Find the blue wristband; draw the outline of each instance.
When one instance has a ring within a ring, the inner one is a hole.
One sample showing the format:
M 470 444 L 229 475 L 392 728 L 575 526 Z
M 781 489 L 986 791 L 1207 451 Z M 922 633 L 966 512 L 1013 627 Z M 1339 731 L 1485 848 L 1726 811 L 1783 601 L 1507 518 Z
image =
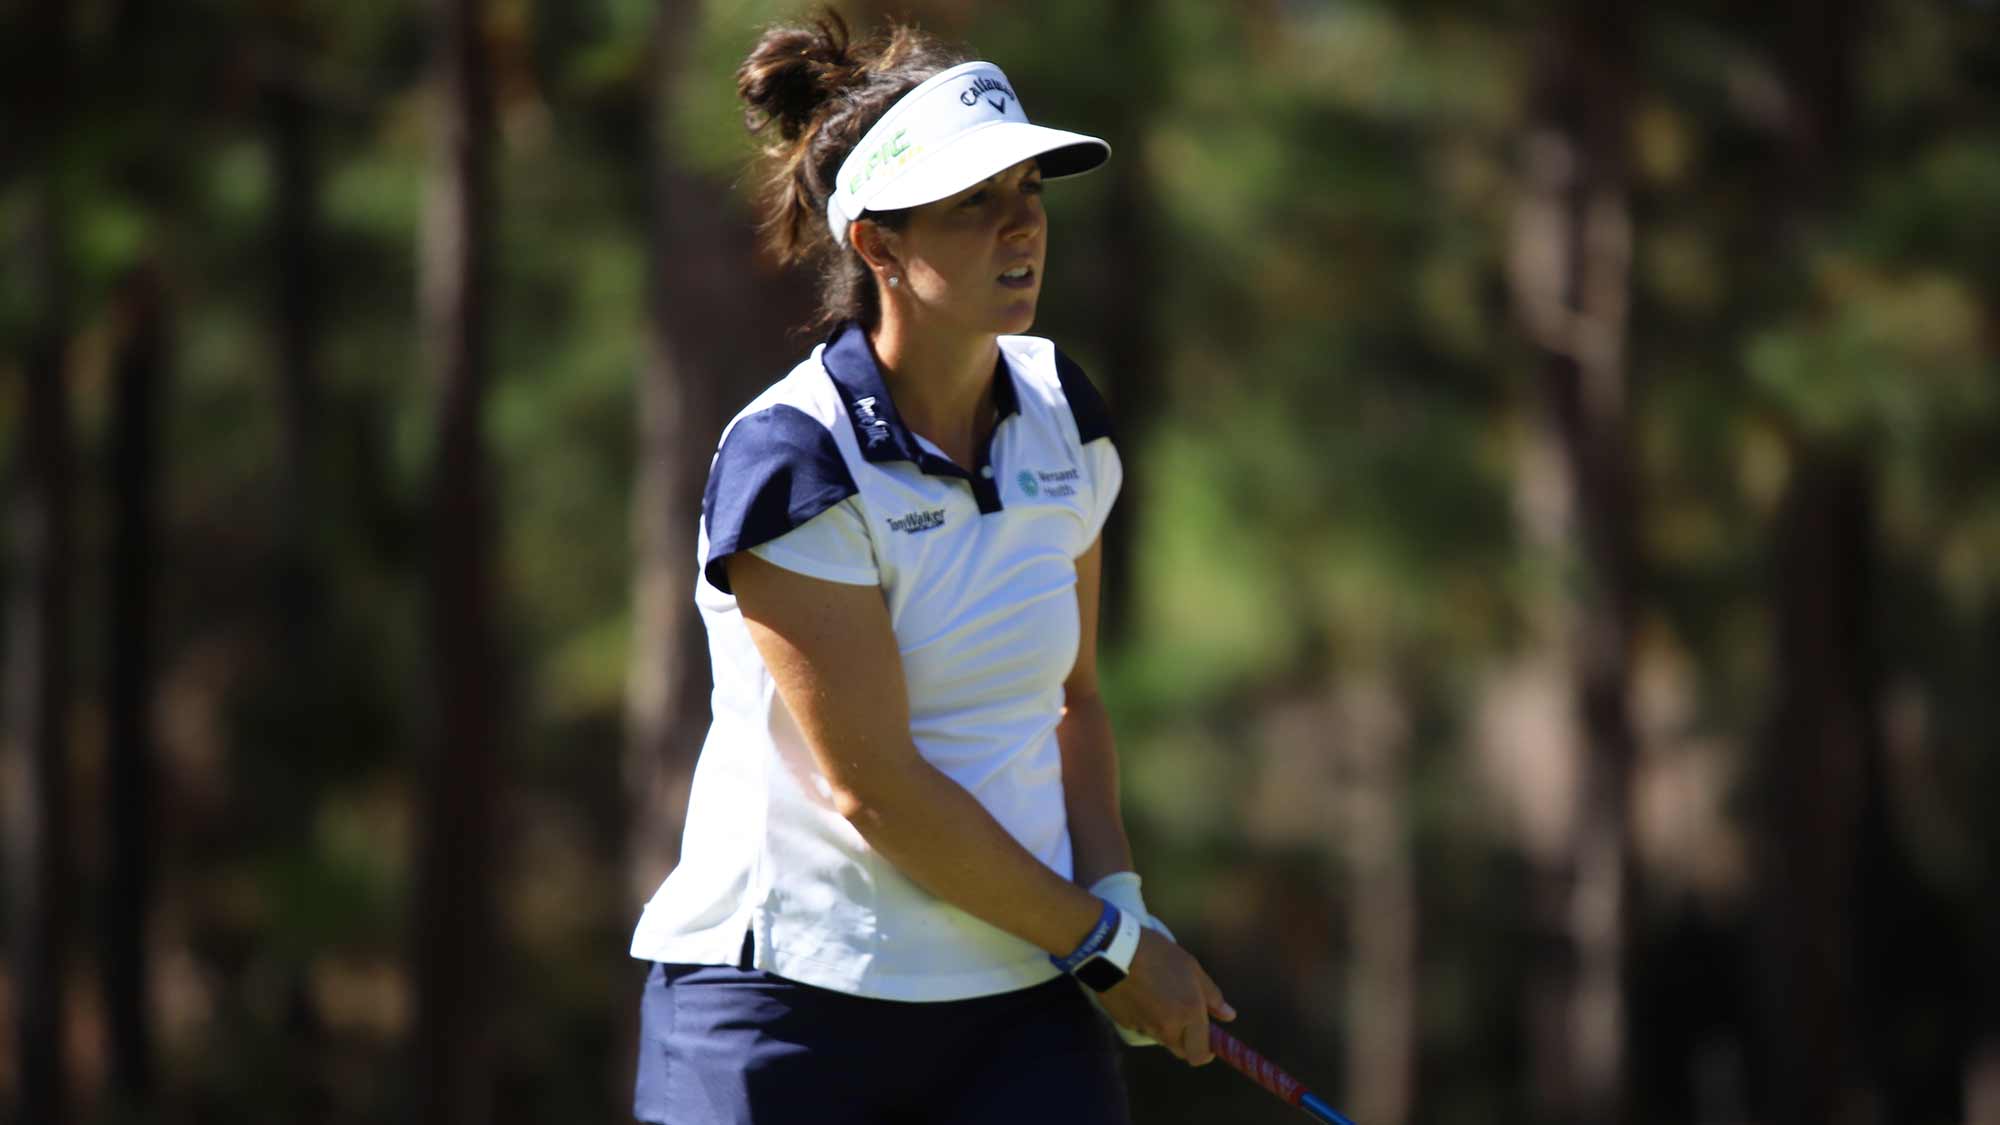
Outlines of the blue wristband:
M 1107 948 L 1116 934 L 1121 914 L 1118 908 L 1108 901 L 1100 899 L 1103 908 L 1096 924 L 1073 952 L 1063 959 L 1049 954 L 1050 962 L 1066 975 L 1072 973 L 1078 965 Z

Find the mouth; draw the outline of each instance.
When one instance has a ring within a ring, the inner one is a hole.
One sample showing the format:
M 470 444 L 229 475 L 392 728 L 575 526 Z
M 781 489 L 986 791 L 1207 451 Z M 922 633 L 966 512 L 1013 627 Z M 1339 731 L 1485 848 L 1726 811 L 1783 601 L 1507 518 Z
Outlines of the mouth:
M 1001 285 L 1011 288 L 1022 289 L 1030 288 L 1036 283 L 1036 272 L 1033 266 L 1025 264 L 1019 264 L 1000 274 L 997 279 Z

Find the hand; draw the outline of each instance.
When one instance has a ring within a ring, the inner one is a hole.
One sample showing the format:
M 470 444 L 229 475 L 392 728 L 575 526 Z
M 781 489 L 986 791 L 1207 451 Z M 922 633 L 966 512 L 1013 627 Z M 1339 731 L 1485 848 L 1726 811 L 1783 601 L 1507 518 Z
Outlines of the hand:
M 1115 905 L 1127 914 L 1140 920 L 1142 925 L 1177 943 L 1178 939 L 1165 923 L 1148 912 L 1143 899 L 1141 877 L 1135 872 L 1127 870 L 1105 875 L 1090 886 L 1090 893 Z M 1158 1046 L 1160 1042 L 1151 1036 L 1119 1024 L 1113 1019 L 1113 1028 L 1125 1045 L 1135 1047 Z M 1102 1013 L 1104 1007 L 1097 993 L 1078 981 L 1078 986 Z
M 1209 1020 L 1233 1021 L 1236 1013 L 1194 957 L 1169 939 L 1149 929 L 1141 931 L 1141 941 L 1125 980 L 1098 996 L 1101 1006 L 1118 1025 L 1148 1034 L 1190 1065 L 1199 1066 L 1214 1060 L 1209 1041 Z

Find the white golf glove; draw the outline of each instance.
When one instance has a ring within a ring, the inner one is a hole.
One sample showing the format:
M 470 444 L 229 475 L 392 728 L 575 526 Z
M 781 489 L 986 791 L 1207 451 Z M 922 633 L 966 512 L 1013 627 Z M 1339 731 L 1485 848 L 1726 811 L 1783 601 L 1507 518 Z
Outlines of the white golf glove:
M 1100 878 L 1089 889 L 1091 893 L 1111 903 L 1122 911 L 1139 920 L 1143 926 L 1174 940 L 1174 936 L 1164 923 L 1147 913 L 1141 893 L 1141 878 L 1135 871 L 1121 871 Z M 1112 1021 L 1120 1037 L 1129 1046 L 1159 1045 L 1157 1040 L 1143 1033 L 1120 1026 Z M 1095 992 L 1079 982 L 1079 986 L 1102 1013 L 1103 1008 Z

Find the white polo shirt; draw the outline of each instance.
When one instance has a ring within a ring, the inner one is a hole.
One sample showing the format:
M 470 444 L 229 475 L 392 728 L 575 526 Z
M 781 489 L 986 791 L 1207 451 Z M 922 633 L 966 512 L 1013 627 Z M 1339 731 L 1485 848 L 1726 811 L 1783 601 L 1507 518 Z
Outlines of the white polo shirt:
M 725 431 L 704 496 L 696 600 L 708 632 L 714 679 L 713 720 L 696 768 L 680 863 L 646 907 L 630 949 L 635 958 L 669 962 L 735 965 L 749 930 L 756 967 L 808 984 L 871 997 L 916 1001 L 959 999 L 1028 987 L 1058 975 L 1042 950 L 924 892 L 876 852 L 833 807 L 831 792 L 752 642 L 728 586 L 726 556 L 746 549 L 781 567 L 829 581 L 880 586 L 902 657 L 915 746 L 927 760 L 969 791 L 1027 850 L 1067 879 L 1073 871 L 1055 732 L 1080 638 L 1074 561 L 1098 536 L 1123 476 L 1102 401 L 1079 368 L 1044 338 L 1001 337 L 994 389 L 1000 416 L 988 447 L 968 473 L 901 423 L 863 330 L 850 322 L 737 415 Z

